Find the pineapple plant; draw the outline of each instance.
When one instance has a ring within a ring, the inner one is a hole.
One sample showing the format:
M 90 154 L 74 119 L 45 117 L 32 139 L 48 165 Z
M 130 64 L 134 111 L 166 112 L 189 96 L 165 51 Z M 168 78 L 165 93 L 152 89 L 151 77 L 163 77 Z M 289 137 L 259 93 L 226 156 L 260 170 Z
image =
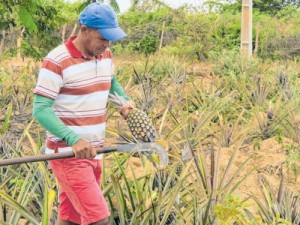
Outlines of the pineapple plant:
M 165 225 L 175 225 L 176 223 L 176 215 L 174 210 L 172 210 L 169 214 L 164 224 Z M 159 221 L 161 222 L 165 214 L 165 210 L 162 210 L 159 215 Z
M 156 138 L 155 130 L 149 118 L 145 112 L 137 108 L 133 108 L 135 109 L 130 110 L 129 114 L 127 118 L 127 123 L 130 130 L 133 136 L 137 141 L 142 142 L 155 142 Z M 116 93 L 112 94 L 109 94 L 109 100 L 113 103 L 120 107 L 120 106 L 125 105 L 127 101 L 124 97 L 120 96 Z

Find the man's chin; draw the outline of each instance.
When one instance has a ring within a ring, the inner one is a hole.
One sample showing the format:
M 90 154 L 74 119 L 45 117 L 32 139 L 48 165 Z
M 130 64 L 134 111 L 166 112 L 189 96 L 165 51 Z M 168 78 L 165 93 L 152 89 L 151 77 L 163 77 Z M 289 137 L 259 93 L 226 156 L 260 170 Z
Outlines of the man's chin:
M 104 50 L 100 50 L 95 52 L 97 54 L 95 55 L 100 55 L 104 53 L 105 52 L 105 48 Z

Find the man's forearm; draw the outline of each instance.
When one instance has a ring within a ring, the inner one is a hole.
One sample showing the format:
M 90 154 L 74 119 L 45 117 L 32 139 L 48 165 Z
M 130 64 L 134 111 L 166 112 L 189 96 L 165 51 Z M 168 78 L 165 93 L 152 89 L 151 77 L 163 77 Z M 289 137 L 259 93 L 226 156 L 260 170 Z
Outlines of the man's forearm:
M 110 94 L 114 94 L 117 93 L 118 95 L 123 97 L 124 99 L 129 100 L 129 98 L 126 94 L 124 90 L 116 79 L 114 75 L 111 82 Z
M 57 137 L 71 146 L 75 144 L 80 138 L 77 134 L 65 125 L 57 116 L 54 112 L 52 108 L 54 101 L 55 100 L 39 95 L 35 95 L 34 97 L 33 110 L 33 115 L 36 119 L 44 128 Z

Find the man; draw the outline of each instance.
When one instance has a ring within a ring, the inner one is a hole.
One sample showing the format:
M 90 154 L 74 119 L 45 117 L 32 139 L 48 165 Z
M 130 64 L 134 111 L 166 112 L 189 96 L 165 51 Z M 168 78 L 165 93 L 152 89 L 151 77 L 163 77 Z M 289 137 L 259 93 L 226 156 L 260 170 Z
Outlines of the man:
M 100 188 L 101 166 L 101 155 L 96 155 L 96 149 L 103 147 L 105 135 L 105 121 L 107 100 L 109 92 L 128 98 L 114 76 L 111 54 L 109 47 L 111 41 L 116 41 L 126 36 L 125 32 L 119 27 L 115 13 L 110 6 L 96 2 L 87 6 L 78 17 L 81 25 L 78 35 L 70 38 L 66 43 L 57 47 L 46 56 L 39 74 L 37 85 L 34 91 L 35 95 L 34 99 L 33 114 L 38 121 L 47 131 L 46 153 L 72 151 L 76 154 L 74 158 L 63 159 L 50 161 L 51 166 L 60 186 L 58 218 L 56 225 L 68 225 L 73 224 L 90 225 L 106 225 L 110 214 L 105 200 Z M 129 101 L 118 110 L 125 119 L 129 112 L 135 105 Z

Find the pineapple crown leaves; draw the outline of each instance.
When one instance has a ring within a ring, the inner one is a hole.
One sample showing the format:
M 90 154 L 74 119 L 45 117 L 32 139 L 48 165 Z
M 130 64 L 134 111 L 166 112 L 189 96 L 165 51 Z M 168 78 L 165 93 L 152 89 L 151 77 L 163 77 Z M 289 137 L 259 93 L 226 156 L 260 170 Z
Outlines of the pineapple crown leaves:
M 125 105 L 128 101 L 123 97 L 119 95 L 115 92 L 113 93 L 115 94 L 109 94 L 109 100 L 117 106 L 120 106 L 118 107 Z

